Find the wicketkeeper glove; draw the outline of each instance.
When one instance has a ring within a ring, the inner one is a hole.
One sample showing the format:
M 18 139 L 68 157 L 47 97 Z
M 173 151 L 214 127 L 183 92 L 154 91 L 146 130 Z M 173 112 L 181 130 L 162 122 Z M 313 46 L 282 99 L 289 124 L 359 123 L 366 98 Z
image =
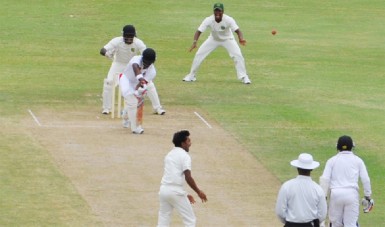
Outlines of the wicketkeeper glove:
M 106 57 L 112 60 L 113 60 L 114 56 L 114 53 L 110 51 L 107 51 L 105 54 Z
M 374 200 L 369 197 L 366 196 L 362 199 L 361 204 L 362 204 L 364 213 L 367 213 L 371 211 L 374 205 Z

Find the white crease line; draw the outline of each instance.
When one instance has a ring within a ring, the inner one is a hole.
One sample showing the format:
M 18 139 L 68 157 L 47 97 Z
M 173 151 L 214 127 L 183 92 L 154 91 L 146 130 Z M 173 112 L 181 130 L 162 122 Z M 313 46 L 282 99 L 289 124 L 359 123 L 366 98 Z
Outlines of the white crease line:
M 28 111 L 34 120 L 38 125 L 40 128 L 42 125 L 34 114 L 29 108 Z
M 212 126 L 200 115 L 198 114 L 200 113 L 194 112 L 194 114 L 200 118 L 208 127 L 208 128 L 212 128 Z
M 124 127 L 112 126 L 97 125 L 91 126 L 93 125 L 45 125 L 42 127 L 47 128 L 101 128 L 103 129 L 108 128 L 112 129 L 117 128 L 122 128 Z

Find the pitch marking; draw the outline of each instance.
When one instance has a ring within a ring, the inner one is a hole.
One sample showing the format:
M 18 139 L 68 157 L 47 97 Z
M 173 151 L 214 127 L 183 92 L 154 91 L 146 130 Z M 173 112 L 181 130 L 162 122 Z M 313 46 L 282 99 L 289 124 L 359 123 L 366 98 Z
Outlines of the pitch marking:
M 34 114 L 29 108 L 28 111 L 32 117 L 39 127 L 43 126 L 42 125 Z
M 198 114 L 200 113 L 194 112 L 194 114 L 204 122 L 207 126 L 207 127 L 211 129 L 213 127 L 200 115 Z

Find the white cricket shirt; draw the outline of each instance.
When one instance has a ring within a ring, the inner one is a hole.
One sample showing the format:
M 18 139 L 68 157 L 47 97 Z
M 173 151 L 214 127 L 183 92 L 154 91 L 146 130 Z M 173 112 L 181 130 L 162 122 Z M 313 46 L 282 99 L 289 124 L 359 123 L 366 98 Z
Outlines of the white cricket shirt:
M 207 28 L 211 28 L 211 33 L 210 35 L 213 39 L 218 41 L 222 41 L 234 38 L 233 31 L 236 31 L 239 27 L 233 18 L 225 14 L 223 14 L 222 21 L 218 24 L 215 20 L 215 16 L 213 15 L 210 16 L 205 18 L 199 27 L 198 30 L 203 33 Z
M 183 149 L 179 147 L 174 147 L 166 156 L 164 159 L 164 173 L 161 181 L 161 185 L 164 186 L 174 186 L 182 188 L 185 181 L 184 171 L 187 170 L 191 170 L 191 158 L 189 154 Z
M 138 55 L 140 55 L 146 48 L 146 46 L 143 41 L 135 37 L 134 36 L 133 43 L 131 44 L 126 44 L 124 41 L 123 37 L 116 37 L 111 40 L 111 41 L 107 43 L 104 47 L 107 51 L 107 55 L 113 56 L 113 61 L 127 64 L 132 57 Z
M 321 221 L 325 220 L 327 212 L 327 205 L 324 192 L 321 187 L 308 176 L 298 175 L 296 178 L 289 180 L 282 185 L 277 198 L 276 207 L 275 212 L 283 224 L 286 221 L 298 223 L 304 223 L 309 222 L 315 219 L 319 219 Z
M 123 74 L 121 78 L 120 79 L 119 84 L 121 87 L 122 96 L 125 97 L 128 95 L 134 94 L 136 87 L 136 85 L 140 82 L 137 78 L 133 69 L 133 64 L 138 64 L 141 69 L 142 67 L 142 71 L 143 77 L 147 82 L 153 81 L 156 76 L 156 70 L 154 64 L 151 64 L 147 69 L 143 69 L 143 65 L 142 56 L 140 55 L 138 56 L 134 56 L 129 62 L 123 72 Z
M 354 154 L 352 151 L 341 151 L 336 155 L 329 159 L 326 164 L 324 171 L 321 177 L 322 178 L 329 180 L 330 189 L 339 188 L 353 188 L 359 190 L 358 181 L 360 177 L 364 190 L 364 196 L 371 196 L 371 188 L 370 179 L 365 165 L 362 159 Z

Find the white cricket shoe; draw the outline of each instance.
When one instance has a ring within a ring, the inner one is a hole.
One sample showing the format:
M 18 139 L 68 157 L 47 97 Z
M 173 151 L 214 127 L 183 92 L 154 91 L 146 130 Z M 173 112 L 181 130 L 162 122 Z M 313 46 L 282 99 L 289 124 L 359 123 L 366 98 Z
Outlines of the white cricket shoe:
M 193 75 L 188 74 L 188 75 L 184 77 L 183 81 L 188 82 L 192 82 L 196 81 L 196 77 Z
M 138 126 L 137 129 L 132 132 L 134 134 L 143 134 L 144 133 L 144 129 L 140 126 Z
M 110 113 L 109 109 L 105 108 L 104 110 L 103 108 L 102 114 L 106 114 L 106 115 Z
M 244 77 L 240 80 L 242 80 L 242 83 L 247 84 L 251 84 L 251 80 L 246 76 L 247 77 Z
M 163 115 L 167 112 L 161 107 L 157 108 L 155 111 L 154 109 L 154 113 L 159 115 Z

